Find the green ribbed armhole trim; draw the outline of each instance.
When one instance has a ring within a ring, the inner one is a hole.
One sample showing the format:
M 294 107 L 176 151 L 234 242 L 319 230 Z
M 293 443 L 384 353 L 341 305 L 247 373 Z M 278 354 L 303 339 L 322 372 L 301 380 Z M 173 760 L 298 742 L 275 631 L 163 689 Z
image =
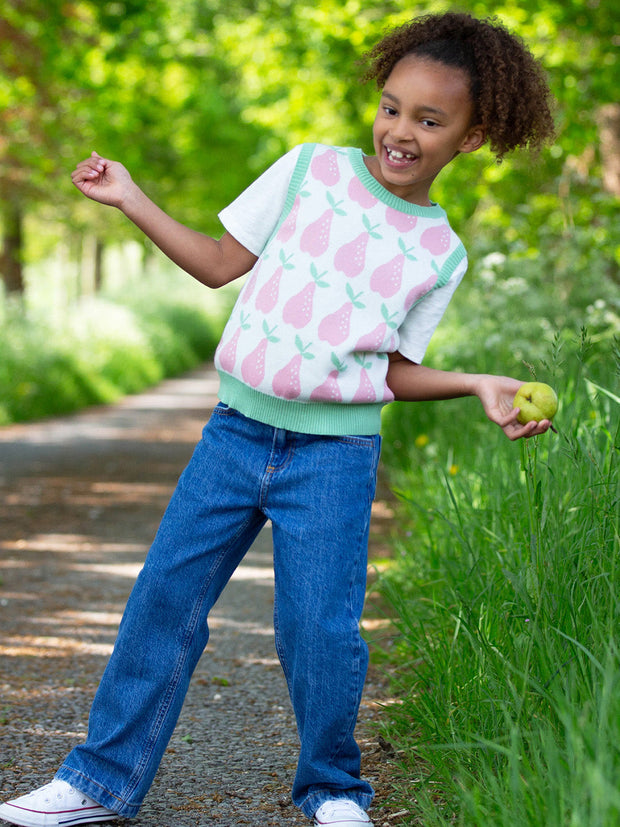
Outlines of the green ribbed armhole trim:
M 450 280 L 456 269 L 466 256 L 466 250 L 461 242 L 451 254 L 443 265 L 440 271 L 436 282 L 430 290 L 422 296 L 413 304 L 411 309 L 418 304 L 435 290 L 446 285 Z
M 433 289 L 437 289 L 447 284 L 456 269 L 466 256 L 466 250 L 461 242 L 446 260 L 441 269 L 436 283 Z
M 292 209 L 296 196 L 300 189 L 304 181 L 313 155 L 316 147 L 315 143 L 303 144 L 294 170 L 290 181 L 286 199 L 280 218 L 271 238 L 275 236 Z

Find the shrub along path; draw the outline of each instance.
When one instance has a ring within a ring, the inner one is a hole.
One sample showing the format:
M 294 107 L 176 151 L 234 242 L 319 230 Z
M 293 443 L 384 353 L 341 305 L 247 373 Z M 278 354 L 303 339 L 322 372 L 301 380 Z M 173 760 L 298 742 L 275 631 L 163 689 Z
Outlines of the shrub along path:
M 213 369 L 206 368 L 106 408 L 98 408 L 65 418 L 0 428 L 0 799 L 5 800 L 48 781 L 69 749 L 85 736 L 88 710 L 101 673 L 111 651 L 122 609 L 177 479 L 198 438 L 218 387 Z M 273 644 L 271 542 L 266 527 L 211 614 L 212 638 L 194 676 L 183 712 L 156 779 L 138 818 L 130 822 L 138 827 L 308 824 L 289 800 L 296 758 L 296 734 L 291 708 Z M 401 820 L 387 805 L 382 790 L 387 756 L 372 726 L 385 691 L 381 676 L 371 671 L 358 734 L 364 751 L 365 771 L 379 790 L 372 814 L 377 827 Z M 378 545 L 390 510 L 378 502 L 373 538 Z

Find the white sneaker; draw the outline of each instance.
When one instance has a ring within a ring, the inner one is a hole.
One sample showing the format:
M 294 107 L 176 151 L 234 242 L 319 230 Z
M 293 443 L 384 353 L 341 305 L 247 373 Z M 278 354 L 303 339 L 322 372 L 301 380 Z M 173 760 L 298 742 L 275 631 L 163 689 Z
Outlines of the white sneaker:
M 109 820 L 119 818 L 118 814 L 102 806 L 64 781 L 55 779 L 50 783 L 30 793 L 0 805 L 0 818 L 23 827 L 58 827 L 64 825 L 70 826 Z
M 373 827 L 368 815 L 354 802 L 348 799 L 338 799 L 325 802 L 316 812 L 314 816 L 314 823 L 315 827 L 323 827 L 323 825 L 330 825 L 330 827 L 359 827 L 359 825 L 366 825 L 366 827 Z

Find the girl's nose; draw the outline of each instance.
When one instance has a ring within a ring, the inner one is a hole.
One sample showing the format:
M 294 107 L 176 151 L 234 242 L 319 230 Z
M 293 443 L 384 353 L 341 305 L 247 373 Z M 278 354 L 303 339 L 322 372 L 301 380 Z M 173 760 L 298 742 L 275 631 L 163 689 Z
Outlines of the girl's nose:
M 408 119 L 400 118 L 392 123 L 390 131 L 394 139 L 398 141 L 404 142 L 412 140 L 414 136 L 413 124 Z

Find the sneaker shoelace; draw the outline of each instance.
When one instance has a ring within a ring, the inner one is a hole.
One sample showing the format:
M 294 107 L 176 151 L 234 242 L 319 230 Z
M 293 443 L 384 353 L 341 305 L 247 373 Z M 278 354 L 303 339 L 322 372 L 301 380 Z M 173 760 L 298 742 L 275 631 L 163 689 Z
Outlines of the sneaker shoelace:
M 354 816 L 361 818 L 365 816 L 363 812 L 355 802 L 345 799 L 327 802 L 320 810 L 321 817 L 333 818 L 338 817 L 349 817 Z
M 71 798 L 81 798 L 80 805 L 85 806 L 92 801 L 87 796 L 71 786 L 66 782 L 62 782 L 62 786 L 57 780 L 55 780 L 28 794 L 27 798 L 41 800 L 46 804 L 51 804 L 53 799 L 59 801 L 67 800 Z M 96 804 L 96 802 L 91 803 Z

